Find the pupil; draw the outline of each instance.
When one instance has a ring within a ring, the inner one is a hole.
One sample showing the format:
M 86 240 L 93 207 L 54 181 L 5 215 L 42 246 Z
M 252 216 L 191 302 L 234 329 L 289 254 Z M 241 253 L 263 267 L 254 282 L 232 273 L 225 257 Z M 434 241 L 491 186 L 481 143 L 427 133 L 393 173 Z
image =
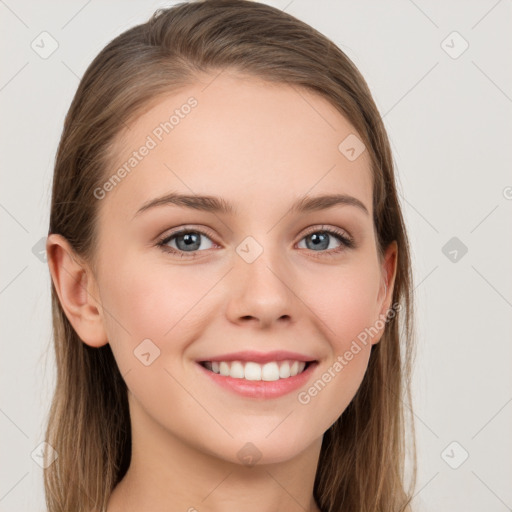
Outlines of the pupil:
M 186 249 L 196 249 L 198 248 L 200 244 L 199 239 L 199 234 L 197 233 L 188 233 L 177 238 L 176 241 L 177 245 L 180 249 L 183 249 L 183 247 L 179 247 L 181 245 L 179 240 L 183 240 L 185 250 Z
M 312 247 L 316 248 L 321 247 L 319 248 L 326 249 L 328 246 L 328 236 L 330 236 L 326 233 L 315 233 L 307 237 L 312 240 Z

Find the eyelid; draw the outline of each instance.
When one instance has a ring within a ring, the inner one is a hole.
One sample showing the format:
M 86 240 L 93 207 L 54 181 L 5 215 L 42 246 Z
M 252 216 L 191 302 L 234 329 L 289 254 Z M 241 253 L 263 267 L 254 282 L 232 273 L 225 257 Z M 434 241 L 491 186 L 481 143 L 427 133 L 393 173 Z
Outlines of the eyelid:
M 204 235 L 208 237 L 214 241 L 215 235 L 212 230 L 211 230 L 205 226 L 189 225 L 184 225 L 158 236 L 157 238 L 160 242 L 169 238 L 183 233 L 196 232 Z
M 326 232 L 334 234 L 338 236 L 342 236 L 353 243 L 353 237 L 344 229 L 332 226 L 326 225 L 318 225 L 307 228 L 305 232 L 301 234 L 301 239 L 306 236 L 312 233 L 321 232 Z

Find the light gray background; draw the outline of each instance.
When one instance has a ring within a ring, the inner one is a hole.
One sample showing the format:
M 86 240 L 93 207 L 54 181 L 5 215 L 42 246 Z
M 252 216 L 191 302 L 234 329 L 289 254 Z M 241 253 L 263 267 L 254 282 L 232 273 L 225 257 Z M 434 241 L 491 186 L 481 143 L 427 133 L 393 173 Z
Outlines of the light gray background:
M 510 0 L 452 1 L 401 0 L 385 1 L 282 1 L 268 2 L 309 23 L 339 45 L 357 65 L 368 81 L 391 138 L 404 210 L 412 243 L 419 345 L 414 380 L 415 409 L 419 462 L 418 484 L 414 501 L 417 511 L 456 512 L 506 511 L 512 508 L 512 321 L 512 182 L 511 163 L 512 109 L 511 32 L 512 8 Z M 0 511 L 45 511 L 41 470 L 30 454 L 44 438 L 44 426 L 55 375 L 50 342 L 50 276 L 37 244 L 47 234 L 53 161 L 66 112 L 85 68 L 108 41 L 131 26 L 145 21 L 157 7 L 171 4 L 159 1 L 83 1 L 39 2 L 0 0 L 2 55 L 0 86 L 2 163 L 0 217 L 2 241 L 0 287 L 1 320 L 0 471 Z M 32 48 L 45 30 L 59 43 L 56 51 L 44 60 Z M 449 252 L 454 247 L 443 248 L 453 236 L 467 247 L 467 254 Z M 470 45 L 458 58 L 465 41 Z

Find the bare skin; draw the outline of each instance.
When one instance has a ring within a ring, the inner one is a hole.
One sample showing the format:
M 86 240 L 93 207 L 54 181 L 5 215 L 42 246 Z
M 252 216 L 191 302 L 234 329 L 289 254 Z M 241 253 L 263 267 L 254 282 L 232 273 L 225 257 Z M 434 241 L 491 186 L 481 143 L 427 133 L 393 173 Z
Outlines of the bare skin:
M 65 238 L 51 234 L 47 246 L 51 274 L 67 316 L 84 343 L 97 348 L 109 342 L 128 389 L 133 443 L 130 469 L 111 495 L 107 512 L 179 511 L 320 512 L 312 494 L 323 434 L 349 405 L 364 377 L 372 345 L 380 341 L 384 328 L 379 329 L 326 385 L 306 403 L 298 401 L 299 391 L 305 392 L 347 352 L 358 335 L 389 311 L 396 269 L 396 244 L 389 245 L 381 262 L 378 257 L 373 221 L 370 161 L 367 150 L 351 162 L 337 147 L 355 129 L 328 101 L 310 92 L 281 84 L 271 84 L 225 71 L 158 100 L 120 136 L 110 175 L 141 147 L 155 128 L 193 95 L 198 104 L 168 133 L 157 144 L 122 181 L 100 199 L 99 242 L 96 271 L 74 255 Z M 305 387 L 274 399 L 247 398 L 210 382 L 196 360 L 240 350 L 272 351 L 280 349 L 310 355 L 320 363 Z M 204 211 L 167 204 L 135 214 L 145 202 L 173 191 L 181 194 L 218 196 L 234 204 L 236 214 Z M 290 208 L 297 199 L 326 194 L 347 194 L 359 200 L 368 212 L 349 203 L 299 214 Z M 181 227 L 204 231 L 192 256 L 179 236 L 166 243 L 168 252 L 155 244 Z M 145 338 L 159 348 L 159 356 L 146 366 L 133 353 Z M 351 249 L 330 233 L 324 246 L 315 249 L 310 236 L 334 229 L 355 240 Z M 249 264 L 236 249 L 250 236 L 263 251 Z M 239 452 L 250 442 L 260 453 L 256 465 L 245 464 Z

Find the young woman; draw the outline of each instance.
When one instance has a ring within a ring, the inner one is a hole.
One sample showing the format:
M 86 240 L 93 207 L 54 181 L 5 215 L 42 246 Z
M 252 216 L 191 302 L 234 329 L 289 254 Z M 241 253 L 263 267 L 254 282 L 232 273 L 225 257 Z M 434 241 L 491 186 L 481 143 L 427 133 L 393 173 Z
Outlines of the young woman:
M 406 426 L 413 428 L 403 412 L 411 411 L 409 383 L 413 350 L 413 308 L 408 241 L 396 190 L 391 151 L 383 124 L 364 79 L 345 54 L 322 34 L 290 15 L 268 5 L 241 0 L 214 0 L 179 4 L 156 12 L 150 20 L 115 37 L 96 57 L 83 76 L 67 116 L 56 158 L 47 251 L 51 277 L 57 380 L 46 439 L 59 456 L 44 472 L 48 511 L 154 512 L 244 510 L 248 511 L 409 512 L 412 493 L 405 486 Z M 411 488 L 416 480 L 414 445 Z

